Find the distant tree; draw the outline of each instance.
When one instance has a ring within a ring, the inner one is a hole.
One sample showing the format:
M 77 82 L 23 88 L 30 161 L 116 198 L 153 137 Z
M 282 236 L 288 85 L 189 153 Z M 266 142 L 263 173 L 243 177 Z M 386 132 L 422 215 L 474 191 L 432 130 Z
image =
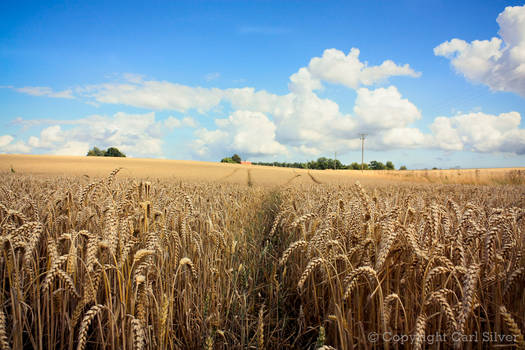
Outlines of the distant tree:
M 372 170 L 384 170 L 386 168 L 384 164 L 381 162 L 379 162 L 374 160 L 369 163 L 369 168 Z
M 239 155 L 235 154 L 230 158 L 236 163 L 240 163 L 239 164 L 241 163 L 241 157 Z
M 400 166 L 399 170 L 407 170 L 407 167 L 405 165 L 401 165 L 403 166 Z
M 99 148 L 95 146 L 95 147 L 88 151 L 87 156 L 104 156 L 105 151 L 104 150 L 100 150 Z
M 330 164 L 329 160 L 325 157 L 320 157 L 319 159 L 318 157 L 316 169 L 320 169 L 323 170 L 329 168 L 330 168 Z M 333 169 L 333 166 L 332 167 Z
M 387 161 L 385 167 L 386 165 L 386 169 L 389 170 L 393 170 L 395 169 L 394 165 L 391 161 Z
M 348 167 L 348 169 L 356 170 L 360 170 L 361 169 L 361 165 L 358 163 L 356 162 L 351 163 Z
M 221 162 L 224 163 L 236 163 L 231 157 L 228 157 L 221 159 Z
M 104 156 L 107 157 L 126 157 L 126 155 L 118 150 L 118 149 L 114 147 L 110 147 L 104 152 Z
M 438 170 L 438 168 L 437 167 L 433 167 L 432 170 Z

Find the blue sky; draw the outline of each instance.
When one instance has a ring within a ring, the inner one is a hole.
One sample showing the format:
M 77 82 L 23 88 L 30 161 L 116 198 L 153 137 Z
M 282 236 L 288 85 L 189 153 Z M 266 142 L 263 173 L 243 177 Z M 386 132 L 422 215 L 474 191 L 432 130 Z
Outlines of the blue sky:
M 89 148 L 116 146 L 131 156 L 215 161 L 234 152 L 249 160 L 302 161 L 335 154 L 345 163 L 360 160 L 359 132 L 368 133 L 366 160 L 392 161 L 412 168 L 485 167 L 521 166 L 525 165 L 525 9 L 523 1 L 429 1 L 258 1 L 46 2 L 2 1 L 0 5 L 0 153 L 63 154 L 85 154 Z

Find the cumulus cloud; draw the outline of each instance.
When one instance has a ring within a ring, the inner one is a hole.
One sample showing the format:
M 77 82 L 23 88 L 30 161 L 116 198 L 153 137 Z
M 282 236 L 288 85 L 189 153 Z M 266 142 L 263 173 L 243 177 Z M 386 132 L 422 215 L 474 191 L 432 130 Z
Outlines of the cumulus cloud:
M 9 135 L 1 135 L 0 138 L 0 153 L 27 153 L 31 152 L 31 147 L 24 142 L 20 141 L 12 142 L 16 139 L 13 136 Z
M 507 152 L 521 154 L 525 154 L 525 130 L 519 128 L 521 120 L 521 115 L 517 112 L 504 113 L 497 115 L 486 114 L 479 112 L 475 113 L 463 114 L 452 117 L 440 117 L 436 118 L 430 128 L 433 133 L 434 145 L 442 149 L 449 150 L 464 150 L 480 152 Z
M 372 85 L 376 83 L 381 82 L 392 76 L 406 76 L 417 77 L 421 74 L 416 72 L 407 64 L 400 66 L 389 60 L 384 61 L 380 66 L 368 66 L 368 62 L 362 62 L 359 60 L 360 50 L 356 48 L 352 48 L 346 56 L 342 51 L 335 49 L 326 49 L 321 57 L 316 57 L 312 58 L 308 66 L 308 70 L 314 78 L 337 84 L 341 84 L 351 88 L 355 89 L 362 85 Z
M 0 136 L 0 148 L 2 148 L 6 146 L 11 143 L 14 139 L 11 135 L 4 135 Z
M 237 152 L 241 150 L 244 156 L 264 156 L 276 154 L 283 154 L 287 152 L 286 147 L 277 142 L 275 138 L 275 133 L 276 127 L 273 122 L 269 120 L 267 116 L 261 112 L 257 112 L 238 110 L 233 113 L 227 118 L 214 120 L 219 129 L 215 130 L 200 129 L 196 132 L 198 139 L 194 142 L 194 146 L 197 152 L 202 155 L 210 155 L 219 156 L 226 152 Z
M 457 72 L 463 75 L 469 80 L 487 85 L 494 91 L 511 91 L 525 97 L 525 5 L 521 6 L 508 7 L 496 18 L 500 28 L 498 33 L 500 38 L 494 37 L 489 40 L 475 40 L 469 43 L 463 40 L 456 38 L 441 44 L 434 49 L 435 55 L 446 57 L 451 60 L 451 64 Z
M 380 133 L 379 137 L 379 141 L 382 149 L 387 148 L 408 148 L 406 149 L 415 148 L 428 147 L 432 140 L 432 136 L 423 134 L 420 130 L 416 128 L 404 127 L 397 127 L 390 129 L 386 130 Z
M 358 89 L 354 112 L 362 122 L 364 130 L 376 130 L 398 128 L 405 127 L 410 124 L 421 118 L 421 114 L 417 107 L 407 99 L 403 99 L 401 95 L 395 86 L 388 86 L 390 87 L 371 90 L 364 88 Z

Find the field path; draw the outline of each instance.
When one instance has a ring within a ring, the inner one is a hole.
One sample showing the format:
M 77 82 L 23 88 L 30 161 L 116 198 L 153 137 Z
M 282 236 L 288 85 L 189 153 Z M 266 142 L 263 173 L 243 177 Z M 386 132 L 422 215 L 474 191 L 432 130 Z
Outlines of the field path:
M 322 184 L 322 182 L 320 181 L 312 175 L 310 171 L 308 171 L 308 174 L 312 181 L 317 184 Z
M 247 171 L 247 185 L 250 187 L 252 187 L 254 183 L 253 184 L 252 174 L 251 176 L 251 171 L 249 168 Z
M 241 169 L 237 168 L 235 169 L 230 173 L 225 176 L 222 177 L 218 179 L 220 181 L 225 180 L 231 177 L 237 172 Z
M 285 186 L 286 186 L 293 182 L 296 178 L 303 176 L 300 174 L 298 174 L 294 172 L 294 175 L 282 185 Z

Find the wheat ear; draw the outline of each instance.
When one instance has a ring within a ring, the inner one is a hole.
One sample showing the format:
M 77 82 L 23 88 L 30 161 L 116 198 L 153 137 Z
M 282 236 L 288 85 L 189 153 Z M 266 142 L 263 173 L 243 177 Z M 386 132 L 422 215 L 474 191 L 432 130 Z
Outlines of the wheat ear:
M 99 304 L 90 308 L 84 317 L 81 323 L 78 340 L 77 350 L 82 350 L 85 348 L 87 341 L 87 335 L 88 329 L 93 319 L 104 307 L 103 305 Z

